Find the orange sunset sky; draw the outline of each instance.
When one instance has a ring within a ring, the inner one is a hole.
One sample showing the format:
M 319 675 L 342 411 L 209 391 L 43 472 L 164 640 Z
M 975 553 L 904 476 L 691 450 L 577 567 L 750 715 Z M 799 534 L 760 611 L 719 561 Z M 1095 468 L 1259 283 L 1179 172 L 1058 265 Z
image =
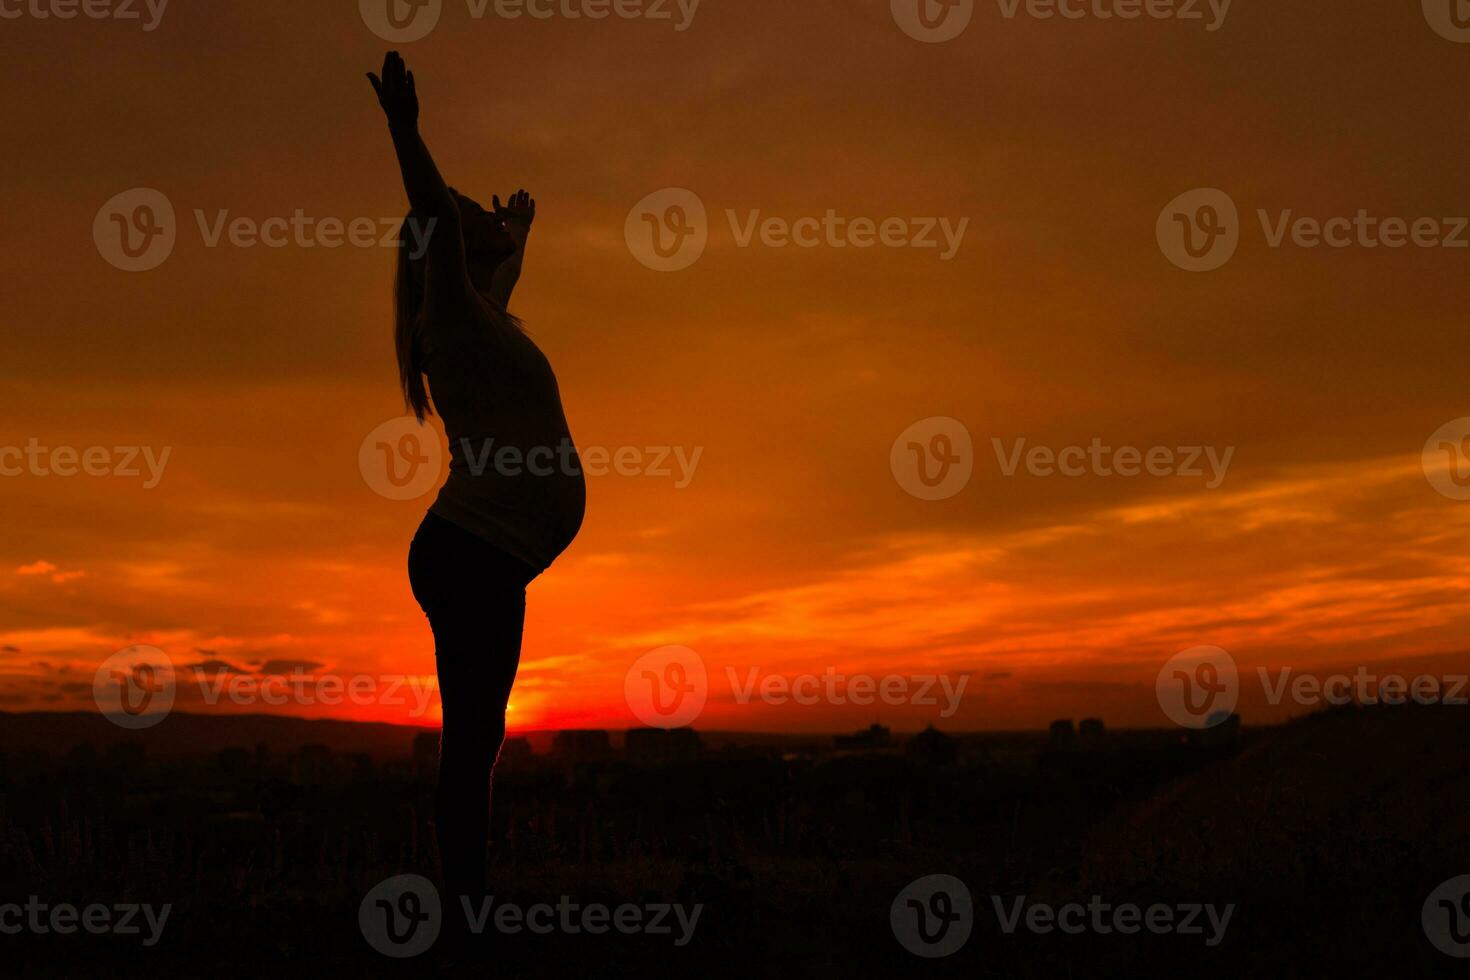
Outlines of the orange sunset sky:
M 981 1 L 965 34 L 945 44 L 918 43 L 896 27 L 887 0 L 704 0 L 685 31 L 667 21 L 471 18 L 462 0 L 448 0 L 436 31 L 400 48 L 418 77 L 425 137 L 450 183 L 486 201 L 525 185 L 540 202 L 525 273 L 512 305 L 556 367 L 573 433 L 581 446 L 702 449 L 694 478 L 592 476 L 586 525 L 574 545 L 533 588 L 512 728 L 630 726 L 623 676 L 636 658 L 667 643 L 695 649 L 710 669 L 710 702 L 695 727 L 771 731 L 1029 727 L 1094 714 L 1114 725 L 1164 725 L 1153 682 L 1165 659 L 1200 643 L 1226 648 L 1243 668 L 1466 670 L 1470 503 L 1435 492 L 1420 461 L 1431 433 L 1470 412 L 1467 375 L 1470 248 L 1271 248 L 1255 215 L 1445 217 L 1470 214 L 1466 167 L 1470 49 L 1432 32 L 1418 3 L 1236 2 L 1218 31 L 1180 20 L 1039 20 Z M 194 217 L 390 218 L 406 208 L 383 122 L 365 78 L 390 45 L 366 28 L 355 0 L 172 1 L 153 31 L 123 20 L 0 19 L 7 155 L 3 199 L 4 445 L 169 447 L 162 479 L 22 474 L 0 478 L 0 709 L 92 710 L 92 673 L 118 648 L 152 643 L 182 667 L 218 659 L 238 670 L 432 676 L 432 641 L 405 578 L 406 545 L 431 497 L 398 503 L 374 494 L 358 469 L 358 447 L 377 424 L 399 415 L 390 332 L 392 252 L 384 248 L 208 247 Z M 1004 475 L 991 439 L 1061 448 L 1099 438 L 1111 446 L 1234 446 L 1226 478 Z M 737 704 L 730 696 L 726 673 L 969 676 L 962 707 Z M 727 216 L 821 217 L 969 219 L 953 260 L 923 249 L 738 246 Z M 1160 252 L 1154 225 L 1168 201 L 1198 186 L 1224 189 L 1241 209 L 1240 251 L 1216 272 L 1182 272 Z M 91 233 L 99 207 L 131 187 L 157 188 L 178 211 L 177 247 L 158 269 L 128 274 L 104 262 Z M 709 248 L 688 270 L 661 274 L 633 258 L 623 236 L 630 208 L 663 187 L 692 189 L 709 209 Z M 935 415 L 960 419 L 974 438 L 974 478 L 949 500 L 916 500 L 891 475 L 889 447 L 908 426 Z M 268 709 L 432 725 L 397 705 Z M 1271 721 L 1303 709 L 1267 706 L 1245 686 L 1245 721 Z

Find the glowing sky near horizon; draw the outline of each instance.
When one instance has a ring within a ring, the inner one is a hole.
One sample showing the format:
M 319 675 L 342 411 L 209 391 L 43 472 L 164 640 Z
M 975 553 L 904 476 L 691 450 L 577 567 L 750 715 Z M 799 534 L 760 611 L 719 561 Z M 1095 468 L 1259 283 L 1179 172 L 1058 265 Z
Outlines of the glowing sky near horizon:
M 1093 714 L 1113 725 L 1161 725 L 1153 679 L 1170 655 L 1202 643 L 1227 648 L 1245 669 L 1348 670 L 1359 664 L 1465 671 L 1470 504 L 1435 492 L 1420 462 L 1429 435 L 1470 410 L 1465 379 L 1470 249 L 1271 247 L 1257 216 L 1449 218 L 1470 208 L 1462 180 L 1470 51 L 1429 31 L 1417 5 L 1236 4 L 1218 32 L 1172 21 L 1039 21 L 980 4 L 968 32 L 947 44 L 921 45 L 896 28 L 886 2 L 705 0 L 687 31 L 651 21 L 473 20 L 453 2 L 430 38 L 400 47 L 419 78 L 425 136 L 450 182 L 479 198 L 529 187 L 541 210 L 514 307 L 556 367 L 573 433 L 581 446 L 699 449 L 694 478 L 594 476 L 582 535 L 532 592 L 513 728 L 630 726 L 623 676 L 641 654 L 670 643 L 695 649 L 711 674 L 702 728 L 823 732 L 861 727 L 1019 728 Z M 197 217 L 392 219 L 405 208 L 388 141 L 366 80 L 385 50 L 350 3 L 174 3 L 152 32 L 112 21 L 1 20 L 10 151 L 4 186 L 5 421 L 0 446 L 169 448 L 161 479 L 23 474 L 0 478 L 0 710 L 89 709 L 96 665 L 128 644 L 155 644 L 182 667 L 221 661 L 247 676 L 278 671 L 429 678 L 433 643 L 406 584 L 405 549 L 427 501 L 389 502 L 360 476 L 358 446 L 376 425 L 398 414 L 389 326 L 392 254 L 383 248 L 208 247 Z M 740 247 L 730 219 L 823 217 L 969 219 L 960 250 Z M 970 678 L 961 707 L 739 704 L 729 678 L 827 673 Z M 1221 485 L 1187 477 L 1005 474 L 1003 455 L 1016 442 L 1059 449 L 1099 439 L 1111 447 L 1233 447 Z M 1191 187 L 1225 188 L 1241 209 L 1240 251 L 1219 271 L 1191 274 L 1170 265 L 1154 240 L 1160 208 Z M 126 274 L 102 261 L 91 234 L 99 206 L 134 186 L 163 191 L 180 216 L 175 253 L 153 272 Z M 666 186 L 693 189 L 709 209 L 710 247 L 689 270 L 659 274 L 629 255 L 623 225 L 633 204 Z M 974 438 L 974 479 L 947 501 L 916 500 L 889 473 L 889 447 L 910 424 L 935 415 L 960 419 Z M 405 705 L 251 707 L 414 723 Z M 1243 697 L 1248 722 L 1301 712 Z

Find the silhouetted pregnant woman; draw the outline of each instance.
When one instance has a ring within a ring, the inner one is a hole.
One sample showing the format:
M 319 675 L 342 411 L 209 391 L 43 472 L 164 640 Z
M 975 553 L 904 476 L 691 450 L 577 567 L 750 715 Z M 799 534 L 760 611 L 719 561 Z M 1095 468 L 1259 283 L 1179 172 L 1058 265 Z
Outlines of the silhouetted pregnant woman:
M 368 74 L 388 122 L 410 207 L 400 244 L 396 288 L 396 345 L 401 385 L 407 405 L 420 422 L 437 410 L 448 434 L 451 461 L 449 477 L 413 538 L 408 561 L 411 588 L 429 621 L 434 638 L 443 718 L 436 817 L 448 922 L 457 919 L 462 895 L 476 902 L 484 893 L 492 772 L 505 735 L 505 711 L 520 659 L 526 588 L 572 542 L 584 517 L 585 485 L 550 363 L 506 309 L 520 269 L 536 204 L 521 190 L 503 207 L 496 196 L 490 211 L 446 185 L 419 133 L 415 80 L 396 51 L 388 53 L 380 76 Z

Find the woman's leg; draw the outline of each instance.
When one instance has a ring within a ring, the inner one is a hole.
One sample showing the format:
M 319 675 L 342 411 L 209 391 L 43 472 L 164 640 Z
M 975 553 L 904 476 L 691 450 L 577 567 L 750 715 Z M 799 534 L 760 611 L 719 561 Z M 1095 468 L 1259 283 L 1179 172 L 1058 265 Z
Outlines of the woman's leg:
M 477 904 L 485 892 L 485 873 L 493 767 L 504 740 L 506 706 L 519 662 L 525 607 L 525 591 L 511 583 L 482 598 L 473 611 L 437 616 L 433 621 L 443 720 L 441 738 L 439 782 L 436 803 L 437 831 L 448 901 L 458 903 L 460 896 L 469 896 Z
M 413 592 L 427 616 L 434 636 L 442 715 L 439 783 L 436 795 L 436 829 L 444 885 L 447 923 L 462 923 L 461 895 L 477 904 L 484 893 L 492 771 L 505 735 L 505 709 L 518 667 L 525 612 L 525 587 L 534 573 L 458 527 L 429 514 L 415 537 L 408 561 Z

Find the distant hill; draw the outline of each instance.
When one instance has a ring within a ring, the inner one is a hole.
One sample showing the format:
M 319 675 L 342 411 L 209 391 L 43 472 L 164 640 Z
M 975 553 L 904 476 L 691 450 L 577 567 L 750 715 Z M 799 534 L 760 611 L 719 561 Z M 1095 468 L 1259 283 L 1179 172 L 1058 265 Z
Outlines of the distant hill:
M 264 744 L 278 752 L 292 752 L 307 744 L 321 744 L 338 753 L 365 753 L 378 758 L 408 757 L 414 738 L 420 732 L 437 732 L 439 728 L 334 720 L 305 719 L 282 715 L 250 714 L 194 714 L 175 710 L 155 727 L 138 731 L 122 729 L 97 712 L 0 712 L 0 754 L 11 752 L 55 755 L 87 743 L 99 750 L 124 742 L 143 744 L 150 756 L 165 757 L 211 754 L 228 747 Z M 755 746 L 791 751 L 831 745 L 833 735 L 699 731 L 700 739 L 707 749 L 718 750 L 728 746 Z M 512 737 L 528 738 L 537 753 L 549 753 L 555 730 L 511 732 Z M 613 746 L 622 745 L 623 733 L 615 730 L 609 734 Z
M 1152 797 L 1107 817 L 1089 836 L 1077 881 L 1040 883 L 1037 890 L 1237 904 L 1241 936 L 1250 935 L 1250 947 L 1233 951 L 1244 963 L 1271 976 L 1372 976 L 1377 968 L 1406 976 L 1428 976 L 1449 963 L 1425 941 L 1419 926 L 1422 903 L 1439 882 L 1470 872 L 1470 711 L 1460 706 L 1412 706 L 1336 709 L 1265 730 L 1235 757 L 1173 782 Z M 1271 950 L 1293 949 L 1292 963 L 1253 959 Z M 1366 945 L 1348 940 L 1358 936 L 1375 938 Z M 1364 949 L 1373 949 L 1383 962 L 1364 956 Z

